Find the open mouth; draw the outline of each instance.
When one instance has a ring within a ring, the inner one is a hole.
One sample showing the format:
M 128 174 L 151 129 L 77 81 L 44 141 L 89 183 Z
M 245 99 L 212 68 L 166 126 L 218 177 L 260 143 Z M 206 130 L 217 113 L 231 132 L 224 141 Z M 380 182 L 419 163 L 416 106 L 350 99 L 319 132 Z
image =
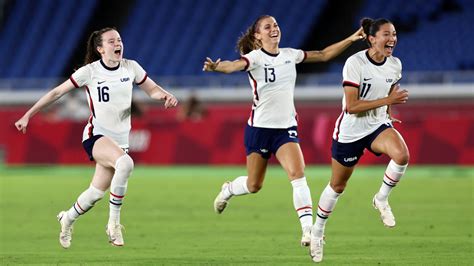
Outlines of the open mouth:
M 384 47 L 384 48 L 390 50 L 388 51 L 392 52 L 395 46 L 394 45 L 390 45 L 386 44 Z
M 117 49 L 113 52 L 117 55 L 121 55 L 122 50 L 121 49 Z

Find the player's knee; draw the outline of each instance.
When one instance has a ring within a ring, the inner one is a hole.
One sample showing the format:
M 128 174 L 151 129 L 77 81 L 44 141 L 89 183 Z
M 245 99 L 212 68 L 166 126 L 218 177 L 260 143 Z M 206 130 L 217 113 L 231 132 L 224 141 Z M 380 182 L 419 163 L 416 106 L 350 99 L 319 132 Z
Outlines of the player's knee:
M 410 157 L 409 152 L 407 151 L 399 151 L 394 154 L 394 155 L 391 159 L 396 163 L 399 165 L 404 165 L 408 164 Z
M 129 174 L 133 171 L 134 167 L 134 162 L 132 158 L 127 154 L 125 154 L 116 160 L 115 169 L 117 171 L 121 171 L 125 172 Z

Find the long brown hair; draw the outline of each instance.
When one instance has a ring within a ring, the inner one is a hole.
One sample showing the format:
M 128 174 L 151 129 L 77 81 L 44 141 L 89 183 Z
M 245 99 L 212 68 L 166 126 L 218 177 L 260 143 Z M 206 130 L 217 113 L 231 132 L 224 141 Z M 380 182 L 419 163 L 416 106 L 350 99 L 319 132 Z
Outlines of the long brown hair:
M 247 28 L 246 32 L 240 36 L 237 42 L 236 48 L 240 53 L 241 54 L 246 54 L 256 49 L 257 49 L 261 48 L 262 44 L 259 40 L 255 39 L 255 34 L 258 30 L 260 23 L 261 20 L 272 16 L 268 15 L 260 15 L 254 22 L 251 26 Z
M 98 47 L 102 46 L 102 34 L 109 31 L 116 30 L 114 27 L 107 27 L 96 31 L 92 32 L 88 39 L 87 44 L 87 48 L 83 66 L 84 65 L 86 65 L 98 60 L 101 59 L 101 56 L 97 50 L 97 46 Z

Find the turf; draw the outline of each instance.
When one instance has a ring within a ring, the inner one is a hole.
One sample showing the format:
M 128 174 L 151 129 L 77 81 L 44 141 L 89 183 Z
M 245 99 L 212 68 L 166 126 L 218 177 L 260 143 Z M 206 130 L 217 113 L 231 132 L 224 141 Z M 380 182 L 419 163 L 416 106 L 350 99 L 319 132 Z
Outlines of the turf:
M 65 251 L 58 243 L 59 224 L 54 217 L 59 211 L 70 207 L 78 196 L 88 185 L 93 171 L 93 167 L 0 167 L 0 264 L 62 264 L 191 265 L 199 264 L 214 265 L 244 264 L 293 265 L 311 265 L 308 250 L 299 246 L 300 228 L 292 203 L 292 188 L 280 167 L 270 167 L 264 187 L 258 194 L 234 198 L 222 216 L 213 212 L 212 203 L 223 181 L 245 174 L 245 167 L 153 167 L 137 166 L 129 183 L 129 190 L 123 206 L 122 221 L 126 228 L 125 235 L 126 246 L 120 248 L 109 246 L 105 233 L 108 211 L 107 200 L 102 200 L 75 224 L 72 247 Z M 324 265 L 410 265 L 473 265 L 473 193 L 474 167 L 410 167 L 391 197 L 391 204 L 397 219 L 397 227 L 393 229 L 384 228 L 377 213 L 371 206 L 371 198 L 380 185 L 384 167 L 362 167 L 356 170 L 327 225 Z M 306 172 L 315 204 L 330 175 L 329 167 L 307 167 Z

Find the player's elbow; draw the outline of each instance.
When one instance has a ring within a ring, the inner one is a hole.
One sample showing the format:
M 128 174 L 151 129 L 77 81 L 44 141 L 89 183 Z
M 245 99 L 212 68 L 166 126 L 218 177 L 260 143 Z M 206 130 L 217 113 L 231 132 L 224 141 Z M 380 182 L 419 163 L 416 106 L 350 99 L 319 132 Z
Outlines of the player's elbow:
M 358 111 L 356 107 L 355 109 L 355 106 L 351 104 L 348 104 L 346 107 L 346 112 L 350 114 L 355 114 L 359 112 L 359 109 Z

